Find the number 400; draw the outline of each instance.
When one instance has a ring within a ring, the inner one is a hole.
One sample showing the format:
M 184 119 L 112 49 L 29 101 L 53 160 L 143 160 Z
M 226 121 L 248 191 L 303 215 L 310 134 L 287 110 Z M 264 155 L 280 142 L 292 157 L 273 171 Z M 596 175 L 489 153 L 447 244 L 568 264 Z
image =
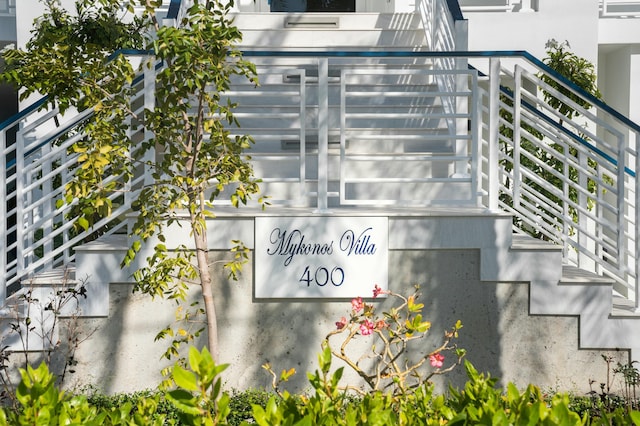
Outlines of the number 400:
M 313 274 L 309 266 L 306 266 L 299 280 L 301 282 L 306 283 L 308 287 L 314 282 L 319 286 L 326 286 L 330 281 L 333 286 L 339 286 L 343 284 L 345 277 L 344 270 L 339 267 L 335 267 L 329 271 L 328 268 L 322 267 L 318 267 Z

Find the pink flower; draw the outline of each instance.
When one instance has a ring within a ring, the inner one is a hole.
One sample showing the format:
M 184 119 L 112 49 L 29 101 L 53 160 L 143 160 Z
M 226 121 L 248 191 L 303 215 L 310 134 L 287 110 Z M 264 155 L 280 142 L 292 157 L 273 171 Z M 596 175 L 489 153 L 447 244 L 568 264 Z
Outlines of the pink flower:
M 373 297 L 376 298 L 381 294 L 385 293 L 385 291 L 376 284 L 375 284 L 373 292 Z
M 443 365 L 444 360 L 444 356 L 439 353 L 434 354 L 429 356 L 429 360 L 431 364 L 434 368 L 441 368 Z
M 347 325 L 347 321 L 346 317 L 343 316 L 340 320 L 335 323 L 338 330 L 342 330 Z
M 368 319 L 365 319 L 360 325 L 360 334 L 363 335 L 371 335 L 375 327 L 373 322 Z
M 364 308 L 364 303 L 361 297 L 358 297 L 353 299 L 352 300 L 351 302 L 352 308 L 355 312 L 358 312 Z

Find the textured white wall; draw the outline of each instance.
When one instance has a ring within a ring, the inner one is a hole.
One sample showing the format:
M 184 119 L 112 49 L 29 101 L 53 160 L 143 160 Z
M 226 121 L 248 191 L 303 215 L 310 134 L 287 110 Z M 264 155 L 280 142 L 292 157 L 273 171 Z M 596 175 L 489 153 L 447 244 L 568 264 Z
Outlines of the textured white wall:
M 525 50 L 539 58 L 544 57 L 546 42 L 551 39 L 555 39 L 560 42 L 569 41 L 573 52 L 588 59 L 593 63 L 597 63 L 598 35 L 598 0 L 539 0 L 538 12 L 530 13 L 465 13 L 465 18 L 469 19 L 469 50 Z
M 528 311 L 528 284 L 483 283 L 479 279 L 480 256 L 478 250 L 393 250 L 390 254 L 390 289 L 408 295 L 416 283 L 421 286 L 425 318 L 433 322 L 430 337 L 422 344 L 426 351 L 441 341 L 443 331 L 460 318 L 464 326 L 460 333 L 459 345 L 468 351 L 468 359 L 480 370 L 522 387 L 534 382 L 545 389 L 573 390 L 581 393 L 589 391 L 589 380 L 605 381 L 606 369 L 600 354 L 613 355 L 617 361 L 626 362 L 627 351 L 578 350 L 577 319 L 572 317 L 529 316 Z M 248 263 L 239 282 L 228 281 L 218 270 L 215 286 L 222 362 L 231 364 L 224 376 L 226 389 L 269 388 L 271 378 L 260 366 L 268 361 L 277 372 L 294 367 L 297 373 L 286 388 L 297 391 L 309 388 L 305 372 L 316 370 L 321 341 L 340 317 L 349 313 L 350 301 L 255 301 L 252 295 L 252 266 Z M 89 336 L 76 353 L 75 373 L 68 375 L 67 387 L 91 384 L 107 392 L 129 391 L 155 387 L 161 380 L 160 370 L 169 363 L 160 357 L 169 341 L 153 342 L 156 332 L 172 322 L 176 304 L 131 293 L 131 285 L 115 284 L 111 286 L 110 318 L 81 319 L 83 337 Z M 370 337 L 358 336 L 353 346 L 356 353 L 374 343 Z M 460 386 L 465 381 L 464 370 L 460 368 L 445 378 Z M 347 372 L 343 383 L 359 383 L 355 375 Z M 376 302 L 378 310 L 390 308 L 390 301 Z M 220 251 L 215 257 L 222 259 L 229 255 Z M 436 380 L 441 391 L 445 389 L 443 381 Z

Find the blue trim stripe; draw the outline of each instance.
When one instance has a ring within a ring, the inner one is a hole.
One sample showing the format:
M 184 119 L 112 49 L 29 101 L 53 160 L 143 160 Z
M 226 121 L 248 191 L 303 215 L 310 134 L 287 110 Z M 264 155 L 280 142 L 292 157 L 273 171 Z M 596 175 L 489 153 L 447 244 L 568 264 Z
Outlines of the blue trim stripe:
M 450 12 L 452 16 L 455 21 L 460 21 L 465 20 L 465 19 L 461 10 L 458 0 L 447 0 L 447 5 Z
M 591 150 L 612 164 L 617 167 L 618 163 L 617 159 L 594 145 L 586 139 L 562 126 L 551 117 L 536 108 L 530 103 L 522 100 L 521 105 L 529 112 L 537 116 L 560 132 L 561 132 L 568 136 L 575 141 Z M 514 95 L 512 90 L 501 85 L 500 91 L 508 96 L 514 101 Z M 625 166 L 625 172 L 635 178 L 636 175 L 634 171 Z
M 168 10 L 167 17 L 167 19 L 177 19 L 181 4 L 181 0 L 171 0 Z

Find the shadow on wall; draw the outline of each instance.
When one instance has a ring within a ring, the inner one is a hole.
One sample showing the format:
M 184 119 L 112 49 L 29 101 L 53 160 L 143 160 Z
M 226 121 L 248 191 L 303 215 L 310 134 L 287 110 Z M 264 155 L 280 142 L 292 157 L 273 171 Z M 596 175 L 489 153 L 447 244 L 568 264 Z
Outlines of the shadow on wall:
M 316 367 L 317 354 L 321 351 L 320 344 L 328 329 L 332 314 L 331 307 L 336 305 L 349 306 L 344 302 L 335 304 L 329 303 L 282 301 L 256 302 L 253 298 L 253 260 L 243 266 L 242 273 L 238 281 L 222 279 L 214 284 L 216 288 L 221 362 L 231 364 L 224 374 L 228 386 L 235 389 L 258 388 L 270 389 L 271 377 L 261 366 L 268 362 L 277 373 L 285 369 L 295 368 L 297 373 L 285 387 L 290 390 L 297 391 L 308 388 L 307 371 L 313 371 Z M 230 259 L 227 252 L 211 253 L 218 259 Z M 221 271 L 217 270 L 215 276 L 222 277 Z
M 221 361 L 231 365 L 226 372 L 227 384 L 234 388 L 269 387 L 271 378 L 260 366 L 268 362 L 278 374 L 282 369 L 296 368 L 297 374 L 285 387 L 292 392 L 309 389 L 306 372 L 315 370 L 322 340 L 341 316 L 349 316 L 350 301 L 304 302 L 279 301 L 273 302 L 252 302 L 251 271 L 248 263 L 244 268 L 242 281 L 221 283 L 218 312 L 221 347 Z M 492 375 L 500 377 L 501 340 L 499 330 L 498 302 L 495 293 L 495 286 L 482 284 L 479 280 L 479 250 L 404 250 L 390 252 L 390 288 L 404 295 L 412 294 L 415 284 L 420 285 L 421 301 L 425 304 L 424 315 L 433 325 L 423 347 L 427 352 L 441 344 L 444 331 L 450 329 L 459 318 L 464 324 L 459 341 L 460 347 L 469 349 L 468 357 L 480 371 L 490 371 Z M 462 386 L 467 379 L 461 367 L 443 378 L 456 386 Z M 362 354 L 375 342 L 369 336 L 358 336 L 352 346 Z M 375 303 L 379 312 L 389 309 L 395 302 L 393 298 Z M 438 391 L 447 391 L 448 384 L 437 379 Z M 342 383 L 358 379 L 347 370 Z
M 467 350 L 466 359 L 470 360 L 479 371 L 488 371 L 493 376 L 502 377 L 500 362 L 501 354 L 501 344 L 498 308 L 494 287 L 480 282 L 480 250 L 451 250 L 408 251 L 394 252 L 392 257 L 395 261 L 395 267 L 400 271 L 407 271 L 405 280 L 410 280 L 420 286 L 425 317 L 432 322 L 429 347 L 434 348 L 442 339 L 444 331 L 449 329 L 460 319 L 463 325 L 458 342 L 459 347 Z M 462 387 L 466 381 L 466 375 L 462 366 L 445 376 L 437 377 L 434 381 L 440 391 L 447 391 L 447 380 L 455 387 Z

